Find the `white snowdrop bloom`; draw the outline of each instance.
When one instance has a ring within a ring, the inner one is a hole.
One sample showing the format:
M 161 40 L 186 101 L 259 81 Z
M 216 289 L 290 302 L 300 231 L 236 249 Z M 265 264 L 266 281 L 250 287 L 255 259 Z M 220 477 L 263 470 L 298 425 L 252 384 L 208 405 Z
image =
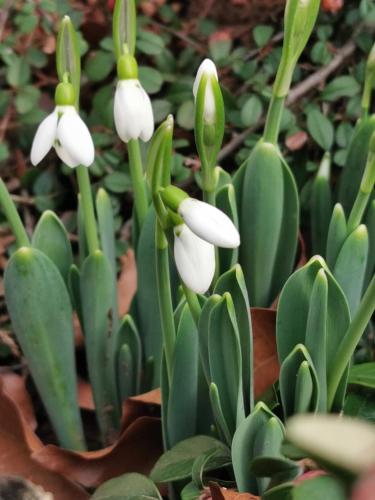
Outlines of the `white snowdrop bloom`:
M 225 248 L 237 248 L 240 244 L 240 236 L 237 229 L 229 217 L 223 212 L 210 204 L 188 197 L 181 201 L 178 207 L 178 212 L 186 224 L 197 236 L 214 245 Z
M 141 139 L 146 142 L 151 139 L 154 129 L 154 123 L 153 112 L 151 102 L 149 97 L 143 88 L 138 79 L 133 78 L 129 79 L 122 79 L 118 81 L 115 94 L 114 103 L 114 120 L 117 133 L 123 142 L 127 142 L 132 139 Z
M 33 140 L 30 158 L 31 162 L 34 166 L 41 162 L 53 146 L 61 160 L 67 165 L 72 168 L 82 165 L 88 167 L 93 163 L 95 154 L 94 146 L 90 132 L 73 105 L 58 105 L 51 114 L 50 114 L 40 123 Z
M 213 245 L 201 239 L 188 228 L 184 223 L 174 228 L 174 256 L 177 269 L 181 279 L 187 287 L 196 293 L 202 294 L 206 292 L 209 288 L 213 279 L 215 271 L 215 250 Z
M 209 77 L 207 83 L 205 91 L 204 102 L 204 119 L 207 123 L 211 124 L 215 122 L 216 110 L 215 100 L 211 79 L 212 76 L 218 81 L 217 69 L 213 61 L 207 58 L 201 63 L 201 64 L 197 72 L 193 87 L 193 94 L 196 99 L 200 82 L 203 75 L 207 75 Z

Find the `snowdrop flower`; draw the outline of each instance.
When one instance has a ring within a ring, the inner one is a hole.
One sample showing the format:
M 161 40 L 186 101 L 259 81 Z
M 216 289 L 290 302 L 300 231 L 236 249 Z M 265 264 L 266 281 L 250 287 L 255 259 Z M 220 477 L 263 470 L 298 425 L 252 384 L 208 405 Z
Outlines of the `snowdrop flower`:
M 40 123 L 33 140 L 30 158 L 31 162 L 34 166 L 41 162 L 53 146 L 59 158 L 67 165 L 72 168 L 76 167 L 81 164 L 87 167 L 93 163 L 95 154 L 94 145 L 89 130 L 79 115 L 74 105 L 74 91 L 72 85 L 68 83 L 60 83 L 57 88 L 55 97 L 56 105 L 54 111 L 50 114 Z
M 152 106 L 150 99 L 138 79 L 138 70 L 135 58 L 126 53 L 120 57 L 117 64 L 119 79 L 116 88 L 114 102 L 114 120 L 117 133 L 123 142 L 128 142 L 133 139 L 141 139 L 146 142 L 151 139 L 154 129 L 154 122 Z
M 182 219 L 183 223 L 176 225 L 174 229 L 174 255 L 177 268 L 182 281 L 192 290 L 197 293 L 203 293 L 208 290 L 214 276 L 215 268 L 215 256 L 214 245 L 226 248 L 237 248 L 240 243 L 240 236 L 234 224 L 226 214 L 212 205 L 191 198 L 182 190 L 174 186 L 169 186 L 160 191 L 160 196 L 167 207 L 178 214 Z
M 196 293 L 202 294 L 206 292 L 210 286 L 214 276 L 215 270 L 215 250 L 213 245 L 203 240 L 191 231 L 185 223 L 174 227 L 174 256 L 177 269 L 182 281 L 184 282 L 186 286 Z
M 201 64 L 197 72 L 193 87 L 193 93 L 196 100 L 199 87 L 200 83 L 203 76 L 207 76 L 207 82 L 205 91 L 203 116 L 206 123 L 211 124 L 215 123 L 216 113 L 216 106 L 214 92 L 212 86 L 212 79 L 218 81 L 217 69 L 213 61 L 207 58 L 201 63 Z
M 178 208 L 178 212 L 186 224 L 197 236 L 214 245 L 224 248 L 237 248 L 240 244 L 240 237 L 237 229 L 229 217 L 224 212 L 209 204 L 192 198 L 186 197 L 180 204 Z

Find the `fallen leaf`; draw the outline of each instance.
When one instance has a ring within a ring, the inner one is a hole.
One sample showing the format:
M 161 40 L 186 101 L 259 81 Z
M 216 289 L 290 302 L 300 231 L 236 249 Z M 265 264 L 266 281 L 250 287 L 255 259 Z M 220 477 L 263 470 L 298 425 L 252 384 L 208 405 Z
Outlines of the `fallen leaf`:
M 111 446 L 100 450 L 87 452 L 77 452 L 63 449 L 53 445 L 46 446 L 36 451 L 33 455 L 33 459 L 52 471 L 58 472 L 87 487 L 95 487 L 107 480 L 127 472 L 137 472 L 148 475 L 154 464 L 163 452 L 162 436 L 160 416 L 160 390 L 157 389 L 148 393 L 128 399 L 124 404 L 124 412 L 122 428 L 119 440 Z
M 87 487 L 94 487 L 99 485 L 103 482 L 127 472 L 137 472 L 148 475 L 156 461 L 162 453 L 163 449 L 160 418 L 151 417 L 140 417 L 129 426 L 113 446 L 100 450 L 89 452 L 77 452 L 63 449 L 53 445 L 46 446 L 34 452 L 32 458 L 48 469 L 62 474 Z
M 37 423 L 31 399 L 29 393 L 26 388 L 26 377 L 18 375 L 12 372 L 1 374 L 2 391 L 6 395 L 14 402 L 19 410 L 28 426 L 34 431 L 37 427 Z
M 215 483 L 210 483 L 211 496 L 212 500 L 260 500 L 260 497 L 253 495 L 249 493 L 238 493 L 237 491 L 224 488 Z
M 272 309 L 258 308 L 251 308 L 251 315 L 253 331 L 254 367 L 254 392 L 255 398 L 259 398 L 265 391 L 277 381 L 280 369 L 277 355 L 275 326 L 276 324 L 276 311 Z
M 121 270 L 120 275 L 118 281 L 118 301 L 119 313 L 120 317 L 124 316 L 128 312 L 133 298 L 136 292 L 137 284 L 137 275 L 135 258 L 133 250 L 129 250 L 124 256 L 120 257 Z
M 306 143 L 308 139 L 308 137 L 307 133 L 303 131 L 299 131 L 292 135 L 286 138 L 286 139 L 285 143 L 287 148 L 291 151 L 297 151 L 303 148 L 303 147 Z
M 32 459 L 32 453 L 42 449 L 44 445 L 34 433 L 16 403 L 9 397 L 6 388 L 7 382 L 9 391 L 9 381 L 4 383 L 3 375 L 0 378 L 0 475 L 14 475 L 21 476 L 42 487 L 45 491 L 53 493 L 55 500 L 85 500 L 90 497 L 84 490 L 65 477 L 58 473 L 52 472 Z

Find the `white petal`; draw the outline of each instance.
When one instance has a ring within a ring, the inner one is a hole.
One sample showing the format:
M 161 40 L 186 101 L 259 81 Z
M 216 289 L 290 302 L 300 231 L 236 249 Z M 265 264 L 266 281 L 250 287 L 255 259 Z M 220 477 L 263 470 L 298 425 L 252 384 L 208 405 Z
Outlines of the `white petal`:
M 142 87 L 139 81 L 134 79 L 120 80 L 117 85 L 115 94 L 114 105 L 114 119 L 117 133 L 124 142 L 134 139 L 142 138 L 142 140 L 149 140 L 152 135 L 154 127 L 152 107 L 148 96 Z
M 240 237 L 238 231 L 232 221 L 225 213 L 213 206 L 201 201 L 191 198 L 186 198 L 180 204 L 178 211 L 184 221 L 195 234 L 201 238 L 214 245 L 225 248 L 235 248 L 239 246 L 240 242 Z
M 62 161 L 68 166 L 72 168 L 76 167 L 81 163 L 73 158 L 71 156 L 68 151 L 64 148 L 56 141 L 54 145 L 57 154 Z
M 207 58 L 201 63 L 201 64 L 198 69 L 196 77 L 193 86 L 193 93 L 195 98 L 198 91 L 199 84 L 203 74 L 212 75 L 218 80 L 217 70 L 215 65 L 213 61 Z
M 37 130 L 33 140 L 30 157 L 31 162 L 34 166 L 38 164 L 46 155 L 53 145 L 55 140 L 57 127 L 58 117 L 56 110 L 48 115 L 40 124 Z
M 89 131 L 86 125 L 72 106 L 73 109 L 64 111 L 58 123 L 57 130 L 57 137 L 62 147 L 73 160 L 73 161 L 88 167 L 93 163 L 95 155 L 94 145 Z
M 142 87 L 143 94 L 142 119 L 141 118 L 142 126 L 140 137 L 143 141 L 148 142 L 151 138 L 153 134 L 154 130 L 154 119 L 152 106 L 151 101 L 148 95 Z
M 174 255 L 177 269 L 182 281 L 184 282 L 186 286 L 196 293 L 204 294 L 207 291 L 213 279 L 215 271 L 215 251 L 214 246 L 198 237 L 184 224 L 174 228 L 175 239 L 174 237 Z

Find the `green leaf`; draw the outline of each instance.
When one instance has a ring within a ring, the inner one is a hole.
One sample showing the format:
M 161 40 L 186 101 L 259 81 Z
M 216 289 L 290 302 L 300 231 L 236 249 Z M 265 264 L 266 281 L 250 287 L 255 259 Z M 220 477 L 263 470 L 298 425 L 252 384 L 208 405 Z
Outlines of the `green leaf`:
M 329 476 L 322 476 L 300 482 L 294 489 L 293 492 L 293 500 L 318 500 L 325 498 L 332 500 L 346 500 L 347 498 L 346 491 L 344 483 L 333 477 Z
M 73 255 L 71 246 L 66 229 L 54 212 L 47 210 L 42 215 L 38 222 L 33 235 L 32 242 L 33 247 L 45 253 L 54 263 L 60 272 L 65 282 L 67 283 L 68 277 L 73 261 Z
M 102 437 L 103 443 L 110 443 L 119 429 L 120 421 L 117 406 L 117 396 L 115 388 L 109 377 L 110 370 L 108 366 L 110 358 L 112 335 L 110 328 L 110 321 L 112 314 L 113 278 L 111 266 L 108 260 L 102 252 L 98 250 L 86 258 L 82 266 L 80 283 L 81 287 L 81 298 L 83 321 L 83 327 L 86 343 L 86 353 L 89 376 L 92 387 L 97 417 Z
M 331 218 L 328 231 L 327 240 L 327 249 L 326 251 L 327 263 L 330 269 L 334 268 L 338 255 L 343 244 L 347 236 L 347 226 L 345 214 L 342 205 L 338 202 L 334 207 Z
M 194 108 L 194 104 L 193 100 L 188 100 L 180 105 L 177 112 L 176 119 L 177 124 L 183 128 L 191 131 L 194 127 L 194 119 L 195 113 Z
M 198 336 L 196 327 L 187 303 L 183 308 L 177 330 L 174 352 L 172 374 L 170 385 L 168 403 L 167 425 L 168 439 L 169 446 L 173 446 L 179 442 L 196 434 L 198 407 L 197 409 L 198 373 L 198 365 L 199 361 L 198 346 Z
M 253 36 L 254 40 L 258 47 L 263 47 L 268 43 L 272 36 L 274 31 L 274 27 L 267 25 L 257 25 L 253 30 Z
M 23 114 L 27 113 L 32 110 L 36 106 L 40 96 L 40 93 L 39 89 L 30 85 L 31 86 L 26 86 L 19 89 L 16 96 L 15 101 L 16 108 L 18 113 Z
M 114 67 L 113 56 L 109 52 L 99 50 L 99 51 L 90 54 L 85 63 L 84 70 L 89 80 L 93 82 L 97 82 L 102 80 L 106 78 L 110 73 Z
M 344 410 L 344 414 L 350 416 L 370 421 L 370 422 L 375 423 L 375 408 L 374 391 L 371 389 L 366 391 L 362 390 L 359 394 L 357 387 L 357 393 L 349 393 L 345 401 Z
M 78 403 L 71 302 L 64 282 L 57 268 L 49 258 L 37 249 L 23 247 L 15 252 L 7 265 L 4 282 L 6 302 L 11 319 L 13 329 L 21 346 L 34 381 L 60 442 L 63 447 L 75 449 L 83 449 L 85 445 Z
M 243 395 L 245 406 L 245 413 L 248 414 L 252 410 L 253 404 L 253 343 L 252 326 L 250 312 L 250 305 L 245 282 L 242 270 L 238 263 L 231 269 L 219 277 L 215 287 L 214 293 L 219 294 L 223 294 L 228 291 L 232 298 L 238 328 L 240 345 L 242 362 L 242 373 Z
M 229 56 L 232 46 L 232 39 L 228 38 L 224 39 L 217 39 L 211 38 L 209 42 L 209 51 L 212 58 L 215 62 L 219 62 L 223 60 Z
M 334 101 L 342 97 L 351 97 L 357 95 L 360 91 L 360 85 L 354 77 L 345 75 L 337 77 L 328 84 L 323 91 L 321 95 L 321 98 L 326 101 Z
M 279 382 L 280 388 L 280 393 L 285 419 L 296 413 L 315 412 L 319 406 L 319 395 L 320 395 L 318 378 L 311 358 L 308 351 L 303 344 L 298 344 L 284 360 L 281 366 Z
M 199 489 L 195 483 L 196 482 L 190 482 L 185 486 L 181 492 L 181 500 L 197 500 L 201 494 L 202 490 L 200 487 Z
M 165 47 L 164 41 L 161 37 L 154 33 L 146 30 L 141 30 L 139 33 L 137 43 L 137 47 L 139 51 L 144 53 L 148 55 L 160 55 L 163 51 Z
M 307 127 L 310 134 L 320 147 L 321 146 L 325 151 L 329 151 L 332 147 L 334 139 L 334 129 L 332 124 L 328 118 L 322 114 L 319 110 L 314 108 L 310 110 L 307 114 Z
M 30 79 L 30 66 L 26 61 L 24 57 L 14 56 L 13 61 L 12 59 L 12 64 L 7 67 L 6 73 L 6 77 L 7 83 L 11 86 L 16 87 L 20 87 L 27 84 Z
M 311 194 L 310 218 L 311 222 L 311 231 L 313 251 L 314 254 L 325 255 L 327 244 L 327 240 L 329 227 L 329 223 L 333 209 L 331 188 L 330 183 L 331 161 L 331 157 L 330 153 L 326 153 L 323 157 L 317 173 L 312 185 Z
M 118 193 L 118 194 L 126 192 L 130 192 L 132 190 L 132 186 L 131 179 L 129 175 L 123 172 L 113 172 L 104 177 L 103 182 L 105 188 L 114 193 Z
M 160 122 L 166 118 L 171 111 L 172 110 L 172 106 L 170 102 L 170 101 L 162 99 L 153 99 L 152 104 L 154 116 L 154 119 L 156 123 Z
M 366 226 L 362 224 L 347 237 L 338 254 L 333 269 L 333 274 L 344 292 L 348 302 L 351 315 L 353 317 L 359 306 L 361 299 L 365 280 L 365 276 L 369 251 L 369 243 L 368 232 Z
M 238 327 L 232 298 L 227 291 L 221 301 L 212 308 L 209 321 L 208 344 L 208 350 L 211 381 L 217 386 L 223 413 L 229 431 L 233 435 L 237 426 L 245 418 L 242 379 L 242 361 Z
M 255 94 L 248 99 L 242 107 L 241 112 L 241 119 L 245 127 L 249 127 L 257 124 L 263 112 L 263 108 L 262 101 Z
M 155 484 L 149 479 L 147 477 L 137 473 L 128 473 L 109 480 L 103 483 L 95 492 L 91 498 L 93 500 L 163 500 Z
M 370 362 L 354 365 L 350 369 L 349 374 L 349 378 L 348 383 L 353 384 L 359 385 L 371 388 L 375 388 L 375 362 Z
M 153 481 L 157 483 L 171 482 L 191 477 L 192 469 L 195 460 L 200 456 L 210 454 L 218 450 L 223 450 L 223 452 L 228 452 L 228 448 L 221 442 L 209 436 L 196 436 L 180 442 L 170 450 L 164 453 L 159 459 L 152 470 L 150 476 Z
M 139 79 L 142 85 L 148 94 L 153 94 L 159 92 L 163 83 L 163 77 L 161 73 L 155 69 L 151 67 L 145 66 L 139 66 Z
M 258 481 L 254 474 L 250 472 L 250 466 L 254 458 L 261 456 L 276 456 L 280 455 L 280 448 L 284 433 L 282 423 L 269 409 L 263 402 L 258 402 L 251 414 L 237 427 L 233 438 L 232 449 L 232 462 L 237 485 L 239 492 L 250 492 L 257 493 L 259 488 L 262 494 L 265 484 L 264 480 Z
M 216 195 L 216 206 L 222 211 L 232 220 L 237 229 L 239 225 L 238 220 L 237 206 L 233 184 L 226 184 L 220 189 L 218 191 Z M 232 268 L 238 261 L 238 248 L 230 249 L 218 248 L 219 258 L 220 274 Z

